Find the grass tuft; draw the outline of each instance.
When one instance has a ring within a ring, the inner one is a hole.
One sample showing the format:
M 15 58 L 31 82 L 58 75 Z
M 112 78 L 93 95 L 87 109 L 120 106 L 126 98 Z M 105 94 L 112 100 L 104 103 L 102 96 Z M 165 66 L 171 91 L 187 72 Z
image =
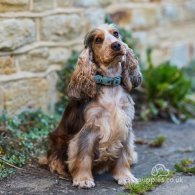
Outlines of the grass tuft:
M 150 191 L 161 184 L 165 183 L 167 180 L 173 177 L 174 172 L 169 171 L 167 175 L 167 171 L 161 171 L 157 173 L 159 174 L 154 175 L 150 175 L 146 177 L 141 179 L 138 184 L 128 184 L 126 187 L 127 190 L 129 190 L 131 195 L 142 195 L 149 191 Z
M 186 174 L 195 174 L 195 166 L 191 166 L 194 164 L 194 161 L 190 159 L 183 159 L 180 163 L 176 164 L 175 165 L 176 172 L 182 172 Z
M 154 139 L 154 140 L 149 143 L 149 146 L 152 147 L 160 147 L 165 143 L 166 139 L 166 137 L 162 135 L 159 135 L 159 136 Z

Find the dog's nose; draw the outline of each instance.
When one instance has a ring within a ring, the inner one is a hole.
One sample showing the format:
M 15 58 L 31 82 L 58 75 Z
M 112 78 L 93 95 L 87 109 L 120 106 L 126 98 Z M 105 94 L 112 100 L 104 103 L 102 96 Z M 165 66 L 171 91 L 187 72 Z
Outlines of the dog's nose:
M 111 49 L 115 51 L 120 51 L 121 47 L 121 44 L 119 42 L 115 42 L 111 44 Z

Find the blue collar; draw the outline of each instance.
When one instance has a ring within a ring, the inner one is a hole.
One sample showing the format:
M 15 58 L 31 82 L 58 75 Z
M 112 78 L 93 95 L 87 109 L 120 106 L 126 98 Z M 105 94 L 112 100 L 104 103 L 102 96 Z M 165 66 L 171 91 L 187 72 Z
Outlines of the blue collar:
M 121 84 L 121 76 L 113 77 L 108 77 L 99 75 L 95 75 L 94 80 L 95 78 L 96 83 L 99 84 L 109 86 L 117 86 Z

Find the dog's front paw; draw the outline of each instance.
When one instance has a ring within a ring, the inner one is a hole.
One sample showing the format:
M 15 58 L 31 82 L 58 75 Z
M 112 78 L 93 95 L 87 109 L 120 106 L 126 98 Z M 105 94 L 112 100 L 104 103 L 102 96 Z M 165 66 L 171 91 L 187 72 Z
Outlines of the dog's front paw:
M 133 176 L 135 175 L 132 174 L 128 174 L 130 175 L 124 175 L 123 177 L 123 175 L 115 177 L 114 177 L 116 181 L 117 179 L 118 184 L 121 185 L 125 185 L 131 183 L 135 183 L 135 184 L 139 182 L 137 178 Z
M 91 188 L 95 186 L 94 180 L 91 178 L 85 179 L 87 178 L 76 178 L 74 179 L 73 180 L 73 186 L 78 186 L 80 188 Z

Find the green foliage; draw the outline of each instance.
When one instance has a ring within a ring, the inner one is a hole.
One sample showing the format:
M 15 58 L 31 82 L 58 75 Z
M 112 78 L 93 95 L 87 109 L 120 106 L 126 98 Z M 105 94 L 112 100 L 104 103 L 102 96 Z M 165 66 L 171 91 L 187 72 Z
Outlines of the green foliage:
M 129 190 L 131 195 L 142 195 L 149 191 L 150 191 L 156 187 L 164 183 L 170 178 L 173 176 L 174 172 L 169 172 L 168 175 L 166 171 L 160 171 L 162 172 L 158 172 L 158 174 L 154 175 L 150 175 L 146 177 L 141 179 L 138 184 L 128 184 L 126 187 L 127 190 Z
M 195 60 L 193 60 L 189 63 L 190 64 L 185 67 L 183 67 L 183 71 L 192 82 L 192 91 L 195 92 Z
M 166 139 L 166 137 L 162 135 L 159 135 L 159 136 L 154 139 L 154 140 L 149 143 L 149 146 L 154 147 L 160 147 L 165 143 Z
M 57 104 L 56 102 L 56 112 L 60 114 L 64 111 L 64 109 L 66 106 L 69 100 L 67 94 L 67 87 L 70 80 L 71 75 L 76 65 L 77 60 L 79 55 L 77 51 L 73 51 L 72 54 L 72 55 L 65 64 L 62 70 L 58 71 L 58 74 L 59 78 L 57 84 L 57 88 L 60 94 L 60 100 Z
M 194 161 L 190 159 L 183 159 L 180 163 L 176 164 L 175 165 L 176 172 L 182 172 L 186 174 L 194 174 L 195 176 L 195 166 L 193 167 L 194 166 L 190 166 L 194 164 Z
M 185 75 L 182 70 L 173 65 L 168 62 L 163 63 L 157 66 L 152 63 L 151 55 L 151 51 L 148 49 L 148 67 L 142 70 L 143 76 L 143 82 L 142 89 L 137 93 L 138 100 L 141 104 L 139 104 L 139 109 L 141 114 L 141 118 L 145 120 L 157 118 L 161 117 L 162 118 L 170 118 L 173 122 L 178 123 L 182 120 L 195 115 L 195 102 L 189 99 L 187 95 L 191 89 L 191 82 Z
M 0 180 L 6 177 L 14 172 L 14 168 L 7 164 L 15 165 L 13 166 L 21 167 L 26 164 L 29 159 L 38 155 L 45 151 L 47 143 L 47 139 L 48 133 L 55 128 L 59 119 L 57 116 L 49 116 L 45 114 L 39 110 L 40 111 L 30 112 L 27 111 L 22 113 L 15 117 L 8 117 L 5 113 L 0 118 Z

